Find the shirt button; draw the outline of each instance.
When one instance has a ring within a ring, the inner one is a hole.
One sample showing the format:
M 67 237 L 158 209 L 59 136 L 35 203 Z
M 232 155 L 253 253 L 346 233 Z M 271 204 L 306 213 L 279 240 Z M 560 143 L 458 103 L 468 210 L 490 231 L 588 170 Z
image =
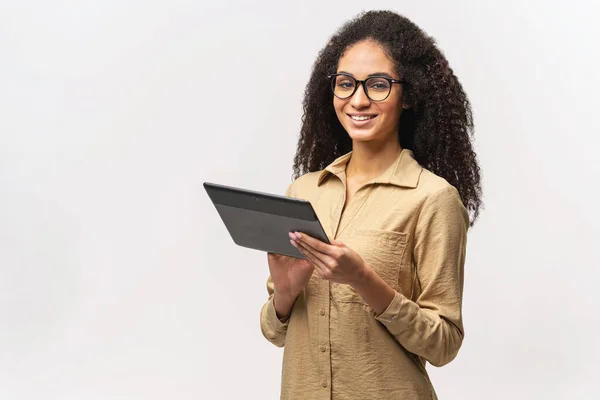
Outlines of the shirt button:
M 325 310 L 324 309 L 320 309 L 320 315 L 323 316 L 325 315 Z
M 323 352 L 325 352 L 327 348 L 325 347 L 327 346 L 321 345 L 320 347 L 320 351 Z
M 328 384 L 326 381 L 323 381 L 322 383 L 322 387 L 325 388 L 327 388 Z

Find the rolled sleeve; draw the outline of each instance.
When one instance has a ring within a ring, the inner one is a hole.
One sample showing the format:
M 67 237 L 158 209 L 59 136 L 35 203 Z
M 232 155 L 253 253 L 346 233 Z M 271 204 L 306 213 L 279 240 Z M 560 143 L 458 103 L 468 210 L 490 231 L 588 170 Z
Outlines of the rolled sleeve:
M 280 320 L 277 316 L 273 300 L 273 296 L 271 296 L 269 300 L 263 305 L 261 312 L 261 330 L 265 338 L 272 343 L 279 347 L 283 347 L 285 343 L 285 339 L 289 322 L 288 319 Z

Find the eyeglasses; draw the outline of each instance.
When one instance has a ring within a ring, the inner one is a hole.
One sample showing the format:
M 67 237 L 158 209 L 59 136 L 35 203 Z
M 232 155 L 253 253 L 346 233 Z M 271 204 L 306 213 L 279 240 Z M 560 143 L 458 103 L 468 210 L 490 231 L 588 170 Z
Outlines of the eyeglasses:
M 392 84 L 399 83 L 404 83 L 404 81 L 381 76 L 374 76 L 370 77 L 365 80 L 358 80 L 346 73 L 341 73 L 337 74 L 331 74 L 326 77 L 331 80 L 331 88 L 335 96 L 341 99 L 347 99 L 354 95 L 359 85 L 362 84 L 365 94 L 370 100 L 378 102 L 386 99 L 391 93 Z

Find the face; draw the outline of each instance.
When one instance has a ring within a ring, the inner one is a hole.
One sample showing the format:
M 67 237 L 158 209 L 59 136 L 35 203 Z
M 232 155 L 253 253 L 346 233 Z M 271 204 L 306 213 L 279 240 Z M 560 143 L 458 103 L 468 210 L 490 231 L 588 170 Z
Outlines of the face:
M 359 85 L 355 93 L 347 99 L 341 99 L 335 96 L 333 102 L 337 117 L 353 141 L 378 141 L 382 142 L 397 141 L 400 117 L 403 108 L 402 99 L 402 84 L 394 83 L 391 87 L 391 91 L 388 97 L 382 101 L 373 101 L 366 95 L 363 85 Z M 337 73 L 348 73 L 358 80 L 366 80 L 370 75 L 385 76 L 399 80 L 400 78 L 394 70 L 393 62 L 387 56 L 379 45 L 370 41 L 363 41 L 352 46 L 343 54 L 338 63 Z M 369 93 L 375 98 L 379 86 L 373 85 Z

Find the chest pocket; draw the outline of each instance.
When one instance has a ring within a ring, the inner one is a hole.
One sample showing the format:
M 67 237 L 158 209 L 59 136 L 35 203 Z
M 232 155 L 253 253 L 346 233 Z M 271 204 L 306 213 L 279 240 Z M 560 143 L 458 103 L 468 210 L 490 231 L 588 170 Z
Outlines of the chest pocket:
M 347 245 L 359 254 L 368 265 L 375 270 L 382 279 L 395 290 L 403 291 L 399 287 L 405 287 L 407 282 L 399 282 L 404 280 L 403 274 L 410 278 L 410 271 L 403 271 L 403 258 L 406 250 L 408 239 L 408 234 L 400 232 L 370 229 L 356 229 L 351 232 L 344 238 L 339 238 Z M 332 283 L 331 290 L 332 299 L 337 302 L 345 303 L 349 302 L 366 304 L 363 298 L 349 285 Z

